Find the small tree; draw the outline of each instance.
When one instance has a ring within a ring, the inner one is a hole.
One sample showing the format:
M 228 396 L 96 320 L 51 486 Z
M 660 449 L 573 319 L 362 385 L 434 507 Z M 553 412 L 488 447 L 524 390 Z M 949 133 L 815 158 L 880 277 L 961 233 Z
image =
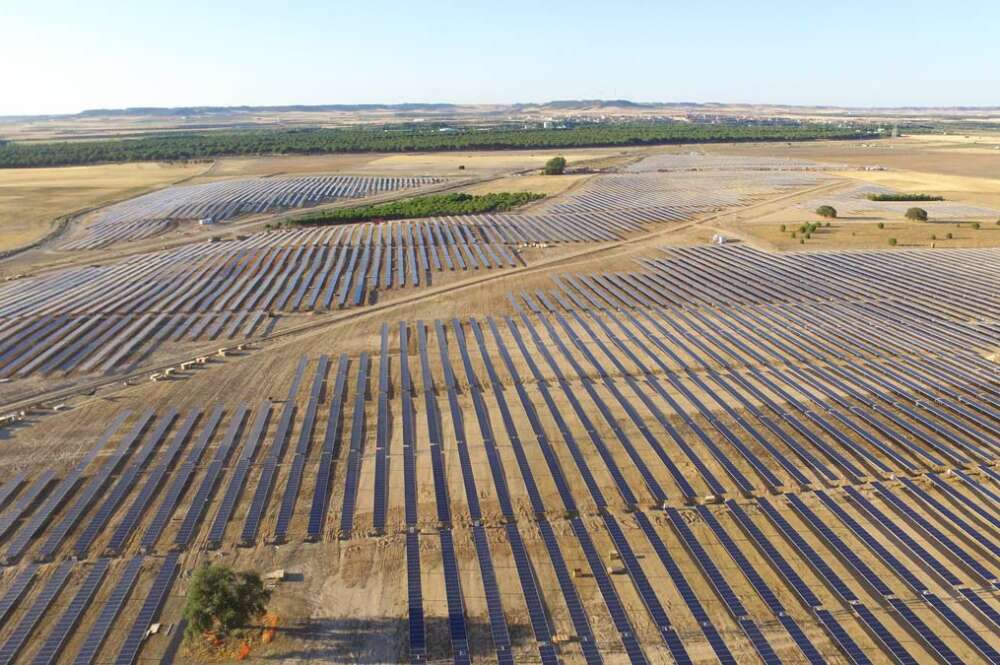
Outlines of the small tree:
M 837 213 L 836 209 L 831 206 L 827 205 L 822 205 L 817 208 L 815 212 L 819 216 L 830 219 L 837 217 Z
M 972 228 L 975 230 L 977 230 L 981 228 L 981 226 L 979 222 L 974 222 L 971 224 L 971 228 Z
M 888 244 L 891 246 L 896 246 L 897 244 L 897 239 L 895 238 L 889 238 L 888 240 Z
M 885 228 L 885 226 L 883 222 L 880 222 L 877 224 L 877 228 L 880 229 L 880 230 Z
M 545 164 L 543 171 L 543 175 L 563 175 L 566 165 L 566 161 L 564 157 L 560 156 L 556 156 L 548 160 Z
M 208 632 L 213 632 L 222 637 L 227 636 L 236 629 L 246 625 L 249 620 L 263 616 L 272 592 L 264 588 L 260 576 L 252 572 L 236 572 L 226 566 L 206 564 L 195 571 L 187 596 L 184 616 L 187 621 L 186 635 L 189 639 Z
M 921 208 L 914 207 L 908 209 L 905 214 L 905 218 L 912 221 L 928 221 L 928 215 L 927 211 Z

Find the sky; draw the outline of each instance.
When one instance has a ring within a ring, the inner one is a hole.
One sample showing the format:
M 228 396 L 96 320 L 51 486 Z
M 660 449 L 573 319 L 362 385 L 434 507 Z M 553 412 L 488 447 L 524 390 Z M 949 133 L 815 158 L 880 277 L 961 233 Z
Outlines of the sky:
M 91 108 L 418 102 L 505 103 L 587 98 L 740 103 L 865 106 L 1000 106 L 1000 1 L 801 1 L 560 1 L 449 2 L 429 0 L 407 2 L 230 0 L 98 2 L 91 0 L 0 0 L 0 115 L 72 113 Z

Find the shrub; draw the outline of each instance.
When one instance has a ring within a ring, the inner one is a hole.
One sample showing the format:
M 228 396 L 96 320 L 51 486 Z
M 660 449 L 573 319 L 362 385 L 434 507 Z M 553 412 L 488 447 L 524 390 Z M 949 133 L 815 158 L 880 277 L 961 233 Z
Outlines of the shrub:
M 949 231 L 946 235 L 946 239 L 953 239 L 953 234 L 950 232 Z
M 787 225 L 784 224 L 780 225 L 780 230 L 781 232 L 785 232 L 786 230 L 786 226 Z M 1000 221 L 998 221 L 998 224 L 1000 224 Z
M 930 238 L 932 240 L 936 240 L 936 234 L 932 234 Z
M 836 209 L 831 206 L 827 205 L 822 205 L 817 208 L 815 212 L 818 215 L 825 218 L 837 218 L 837 213 Z
M 885 228 L 885 226 L 883 222 L 880 222 L 877 224 L 877 228 L 880 229 L 880 230 Z
M 928 221 L 928 215 L 927 211 L 921 208 L 914 207 L 908 209 L 905 214 L 905 218 L 912 221 Z
M 421 218 L 442 215 L 463 215 L 481 213 L 508 211 L 531 202 L 544 198 L 544 194 L 525 192 L 500 192 L 478 195 L 459 193 L 435 194 L 383 203 L 328 210 L 288 219 L 288 224 L 292 226 L 301 226 L 335 224 L 369 220 L 408 219 Z
M 264 587 L 258 574 L 250 572 L 236 572 L 226 566 L 205 564 L 196 570 L 187 593 L 187 600 L 183 615 L 188 622 L 184 633 L 189 639 L 211 631 L 221 637 L 227 636 L 235 630 L 246 625 L 251 620 L 264 615 L 271 592 Z
M 865 198 L 871 201 L 893 201 L 897 202 L 902 201 L 944 201 L 944 196 L 914 193 L 910 194 L 902 193 L 885 193 L 881 194 L 868 194 Z
M 546 162 L 543 171 L 543 175 L 559 175 L 563 174 L 566 166 L 566 162 L 565 158 L 561 156 L 557 156 L 550 159 Z
M 889 238 L 888 240 L 888 244 L 891 246 L 896 246 L 897 244 L 897 239 L 895 238 Z
M 805 243 L 805 239 L 803 238 L 799 240 L 800 244 L 804 244 Z
M 792 231 L 791 234 L 791 236 L 793 239 L 796 238 L 796 231 Z
M 976 230 L 977 230 L 981 228 L 981 226 L 979 222 L 973 222 L 970 227 Z

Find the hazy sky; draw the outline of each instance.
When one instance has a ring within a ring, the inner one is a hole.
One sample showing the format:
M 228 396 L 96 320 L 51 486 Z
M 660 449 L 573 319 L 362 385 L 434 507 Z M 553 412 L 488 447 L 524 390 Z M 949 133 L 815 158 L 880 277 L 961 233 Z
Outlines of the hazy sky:
M 626 98 L 639 101 L 700 101 L 883 106 L 924 105 L 1000 105 L 1000 1 L 812 1 L 617 1 L 391 2 L 371 0 L 301 2 L 192 0 L 109 2 L 81 0 L 0 0 L 0 115 L 74 112 L 95 107 L 393 102 L 505 102 L 581 98 Z

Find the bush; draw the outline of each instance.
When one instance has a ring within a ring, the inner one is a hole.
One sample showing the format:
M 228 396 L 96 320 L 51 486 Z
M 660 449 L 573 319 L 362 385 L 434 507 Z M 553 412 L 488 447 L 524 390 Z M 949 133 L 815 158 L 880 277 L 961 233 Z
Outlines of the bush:
M 482 195 L 472 195 L 465 193 L 454 193 L 431 195 L 378 204 L 347 208 L 333 209 L 289 219 L 287 223 L 292 226 L 301 226 L 334 224 L 368 220 L 411 219 L 443 215 L 465 215 L 469 214 L 508 211 L 525 204 L 543 198 L 543 194 L 524 192 L 499 192 Z
M 975 230 L 977 230 L 981 228 L 981 226 L 979 222 L 974 222 L 971 224 L 971 228 L 972 228 Z
M 946 235 L 946 239 L 953 239 L 953 234 L 950 232 L 949 231 Z
M 936 234 L 932 234 L 930 238 L 932 240 L 936 240 Z
M 785 232 L 786 230 L 786 226 L 787 225 L 784 224 L 780 225 L 780 230 L 781 232 Z M 1000 224 L 1000 221 L 998 221 L 998 224 Z
M 885 228 L 885 226 L 883 222 L 880 222 L 877 224 L 877 228 L 880 229 L 880 230 Z
M 211 631 L 221 638 L 244 626 L 251 620 L 264 615 L 271 591 L 265 589 L 258 574 L 251 572 L 236 572 L 226 566 L 205 564 L 196 570 L 187 593 L 187 600 L 183 615 L 187 622 L 185 634 L 189 639 Z
M 557 156 L 550 159 L 546 162 L 543 171 L 543 175 L 559 175 L 563 174 L 566 166 L 566 162 L 565 158 L 561 156 Z
M 836 209 L 831 206 L 827 205 L 822 205 L 817 208 L 815 212 L 818 215 L 825 218 L 837 218 L 837 213 Z
M 945 197 L 936 195 L 921 194 L 889 193 L 883 194 L 868 194 L 865 198 L 870 201 L 888 201 L 892 202 L 909 201 L 943 201 Z
M 905 218 L 912 221 L 928 221 L 928 215 L 927 211 L 921 208 L 914 207 L 907 210 L 905 214 Z
M 897 244 L 897 239 L 895 238 L 889 238 L 888 240 L 888 244 L 891 246 L 896 246 Z

